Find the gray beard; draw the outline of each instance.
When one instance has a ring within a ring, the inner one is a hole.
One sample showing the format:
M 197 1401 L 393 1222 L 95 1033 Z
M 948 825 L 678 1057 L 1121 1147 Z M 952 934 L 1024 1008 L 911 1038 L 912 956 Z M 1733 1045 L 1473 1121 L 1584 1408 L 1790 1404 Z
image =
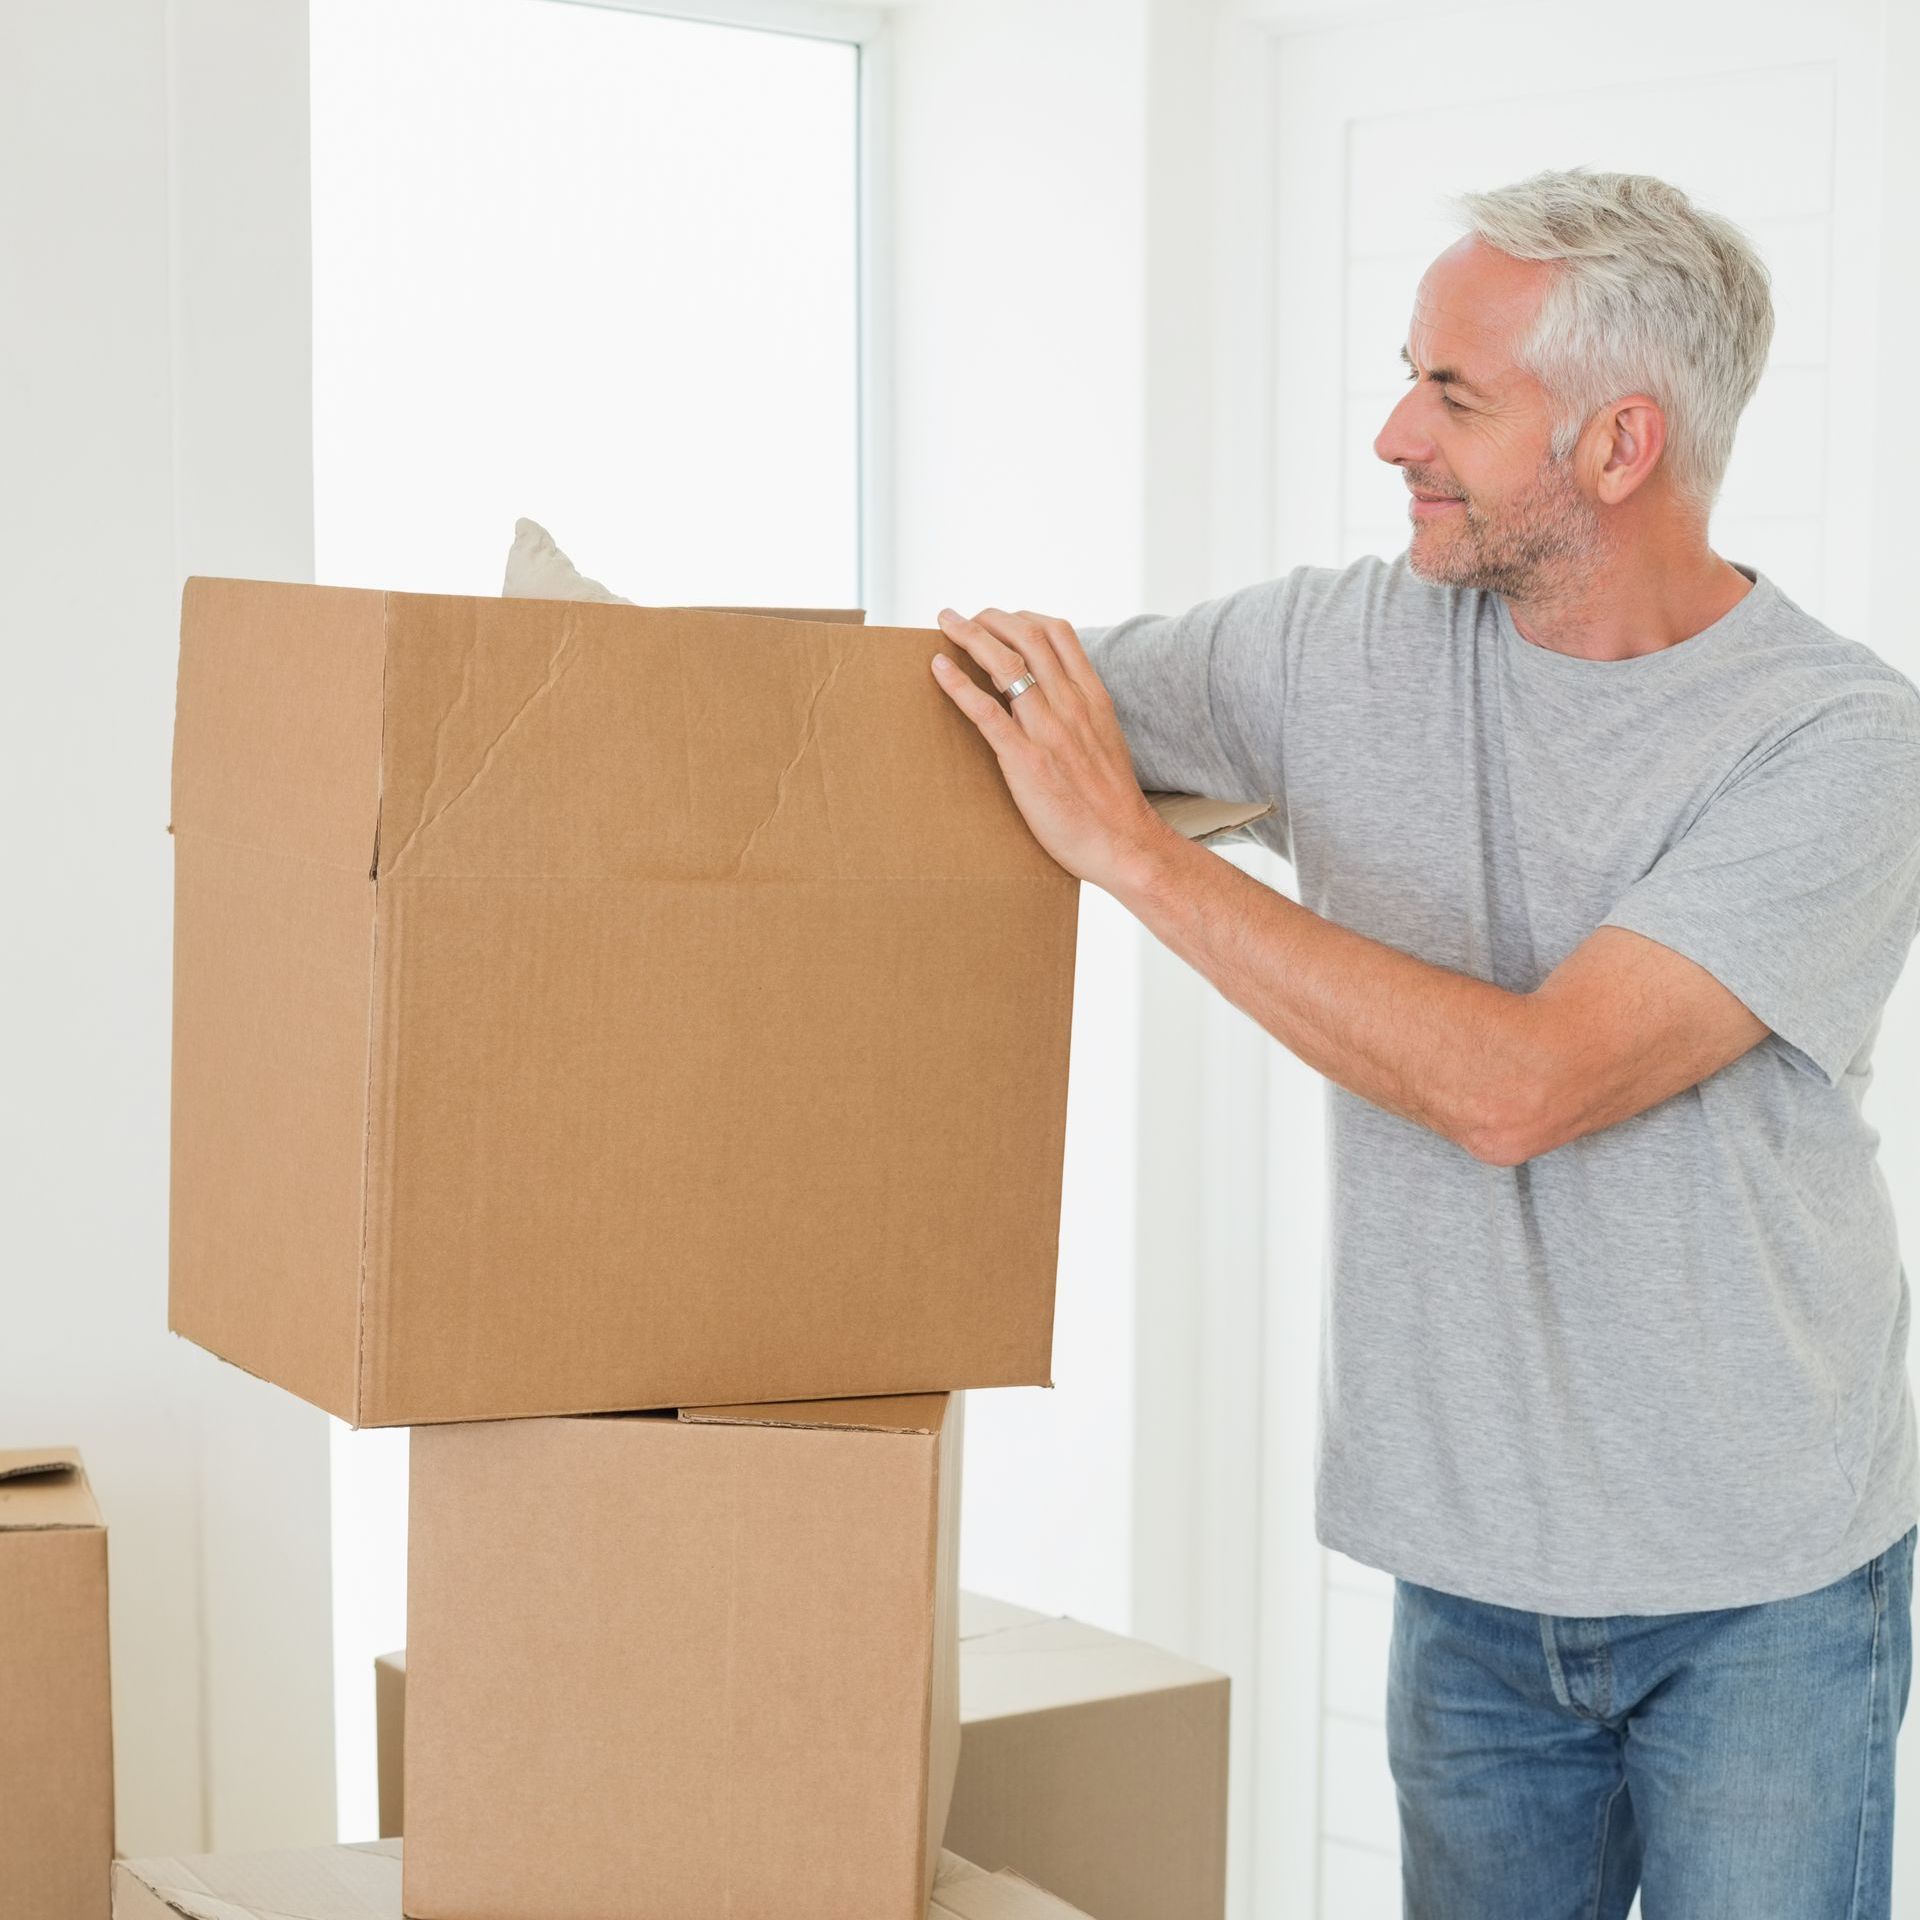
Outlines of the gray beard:
M 1433 584 L 1491 591 L 1524 603 L 1548 602 L 1585 587 L 1597 571 L 1603 554 L 1598 515 L 1574 485 L 1569 461 L 1546 459 L 1532 488 L 1491 515 L 1478 510 L 1470 497 L 1463 502 L 1463 522 L 1448 539 L 1423 542 L 1423 528 L 1415 524 L 1408 553 L 1410 571 Z

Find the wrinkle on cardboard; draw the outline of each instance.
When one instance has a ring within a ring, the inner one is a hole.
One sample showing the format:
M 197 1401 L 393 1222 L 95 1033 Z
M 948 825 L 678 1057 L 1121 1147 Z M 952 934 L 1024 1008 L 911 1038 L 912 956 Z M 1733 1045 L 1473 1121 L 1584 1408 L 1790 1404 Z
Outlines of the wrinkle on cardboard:
M 176 886 L 170 1325 L 220 1356 L 361 1426 L 1049 1383 L 1078 888 L 1020 821 L 991 752 L 926 671 L 939 635 L 820 617 L 394 593 L 195 578 L 185 590 L 174 775 Z
M 737 879 L 744 874 L 750 854 L 764 832 L 779 818 L 795 770 L 817 744 L 820 711 L 847 663 L 844 653 L 835 657 L 825 679 L 816 684 L 805 711 L 800 742 L 778 775 L 768 813 L 753 826 L 734 861 L 730 874 Z M 818 762 L 822 806 L 835 847 L 839 851 L 839 837 L 834 829 L 829 784 L 825 766 Z

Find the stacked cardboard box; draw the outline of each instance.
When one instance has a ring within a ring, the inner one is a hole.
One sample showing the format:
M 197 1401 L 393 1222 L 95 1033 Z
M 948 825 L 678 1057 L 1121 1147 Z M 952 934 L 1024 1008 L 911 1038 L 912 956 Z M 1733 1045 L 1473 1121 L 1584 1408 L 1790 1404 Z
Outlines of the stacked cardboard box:
M 1224 1911 L 1229 1687 L 1225 1675 L 1141 1641 L 962 1590 L 958 1598 L 960 1755 L 944 1839 L 954 1851 L 990 1868 L 1010 1868 L 1105 1920 L 1217 1920 Z M 408 1668 L 402 1649 L 375 1660 L 380 1831 L 393 1838 L 404 1831 Z M 535 1686 L 550 1687 L 551 1672 L 530 1670 L 523 1649 L 503 1649 L 505 1663 Z M 545 1716 L 560 1717 L 560 1702 L 548 1700 Z
M 56 1448 L 0 1452 L 0 1913 L 36 1916 L 34 1920 L 106 1920 L 114 1830 L 114 1803 L 110 1709 L 106 1533 L 77 1451 Z
M 836 617 L 420 595 L 194 578 L 184 592 L 173 801 L 176 871 L 171 1325 L 207 1348 L 357 1425 L 412 1424 L 408 1912 L 422 1920 L 697 1912 L 918 1920 L 933 1894 L 958 1749 L 954 1544 L 963 1389 L 1049 1382 L 1077 886 L 1029 834 L 984 743 L 930 677 L 939 635 Z M 1180 802 L 1169 815 L 1199 834 L 1246 814 Z

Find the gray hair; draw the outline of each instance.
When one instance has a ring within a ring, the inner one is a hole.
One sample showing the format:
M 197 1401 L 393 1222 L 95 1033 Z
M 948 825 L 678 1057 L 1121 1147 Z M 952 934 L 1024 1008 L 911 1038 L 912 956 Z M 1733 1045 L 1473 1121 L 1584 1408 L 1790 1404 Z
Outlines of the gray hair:
M 1573 169 L 1541 172 L 1508 187 L 1453 196 L 1450 207 L 1480 241 L 1512 257 L 1559 265 L 1517 358 L 1559 405 L 1550 452 L 1563 460 L 1597 407 L 1644 391 L 1660 404 L 1668 426 L 1664 458 L 1678 496 L 1705 514 L 1716 498 L 1733 445 L 1735 427 L 1764 370 L 1774 326 L 1767 270 L 1743 232 L 1728 220 L 1695 207 L 1684 193 L 1654 176 Z

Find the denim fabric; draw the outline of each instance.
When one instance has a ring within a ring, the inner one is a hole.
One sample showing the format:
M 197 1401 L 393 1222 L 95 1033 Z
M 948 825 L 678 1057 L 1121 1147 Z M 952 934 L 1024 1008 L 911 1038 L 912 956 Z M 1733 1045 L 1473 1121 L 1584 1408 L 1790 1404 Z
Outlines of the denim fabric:
M 1644 1920 L 1886 1920 L 1890 1914 L 1895 1745 L 1911 1677 L 1910 1616 L 1916 1532 L 1915 1528 L 1835 1583 L 1793 1598 L 1711 1611 L 1573 1617 L 1512 1610 L 1397 1580 L 1388 1679 L 1388 1755 L 1399 1803 L 1405 1920 L 1624 1920 L 1639 1888 Z

